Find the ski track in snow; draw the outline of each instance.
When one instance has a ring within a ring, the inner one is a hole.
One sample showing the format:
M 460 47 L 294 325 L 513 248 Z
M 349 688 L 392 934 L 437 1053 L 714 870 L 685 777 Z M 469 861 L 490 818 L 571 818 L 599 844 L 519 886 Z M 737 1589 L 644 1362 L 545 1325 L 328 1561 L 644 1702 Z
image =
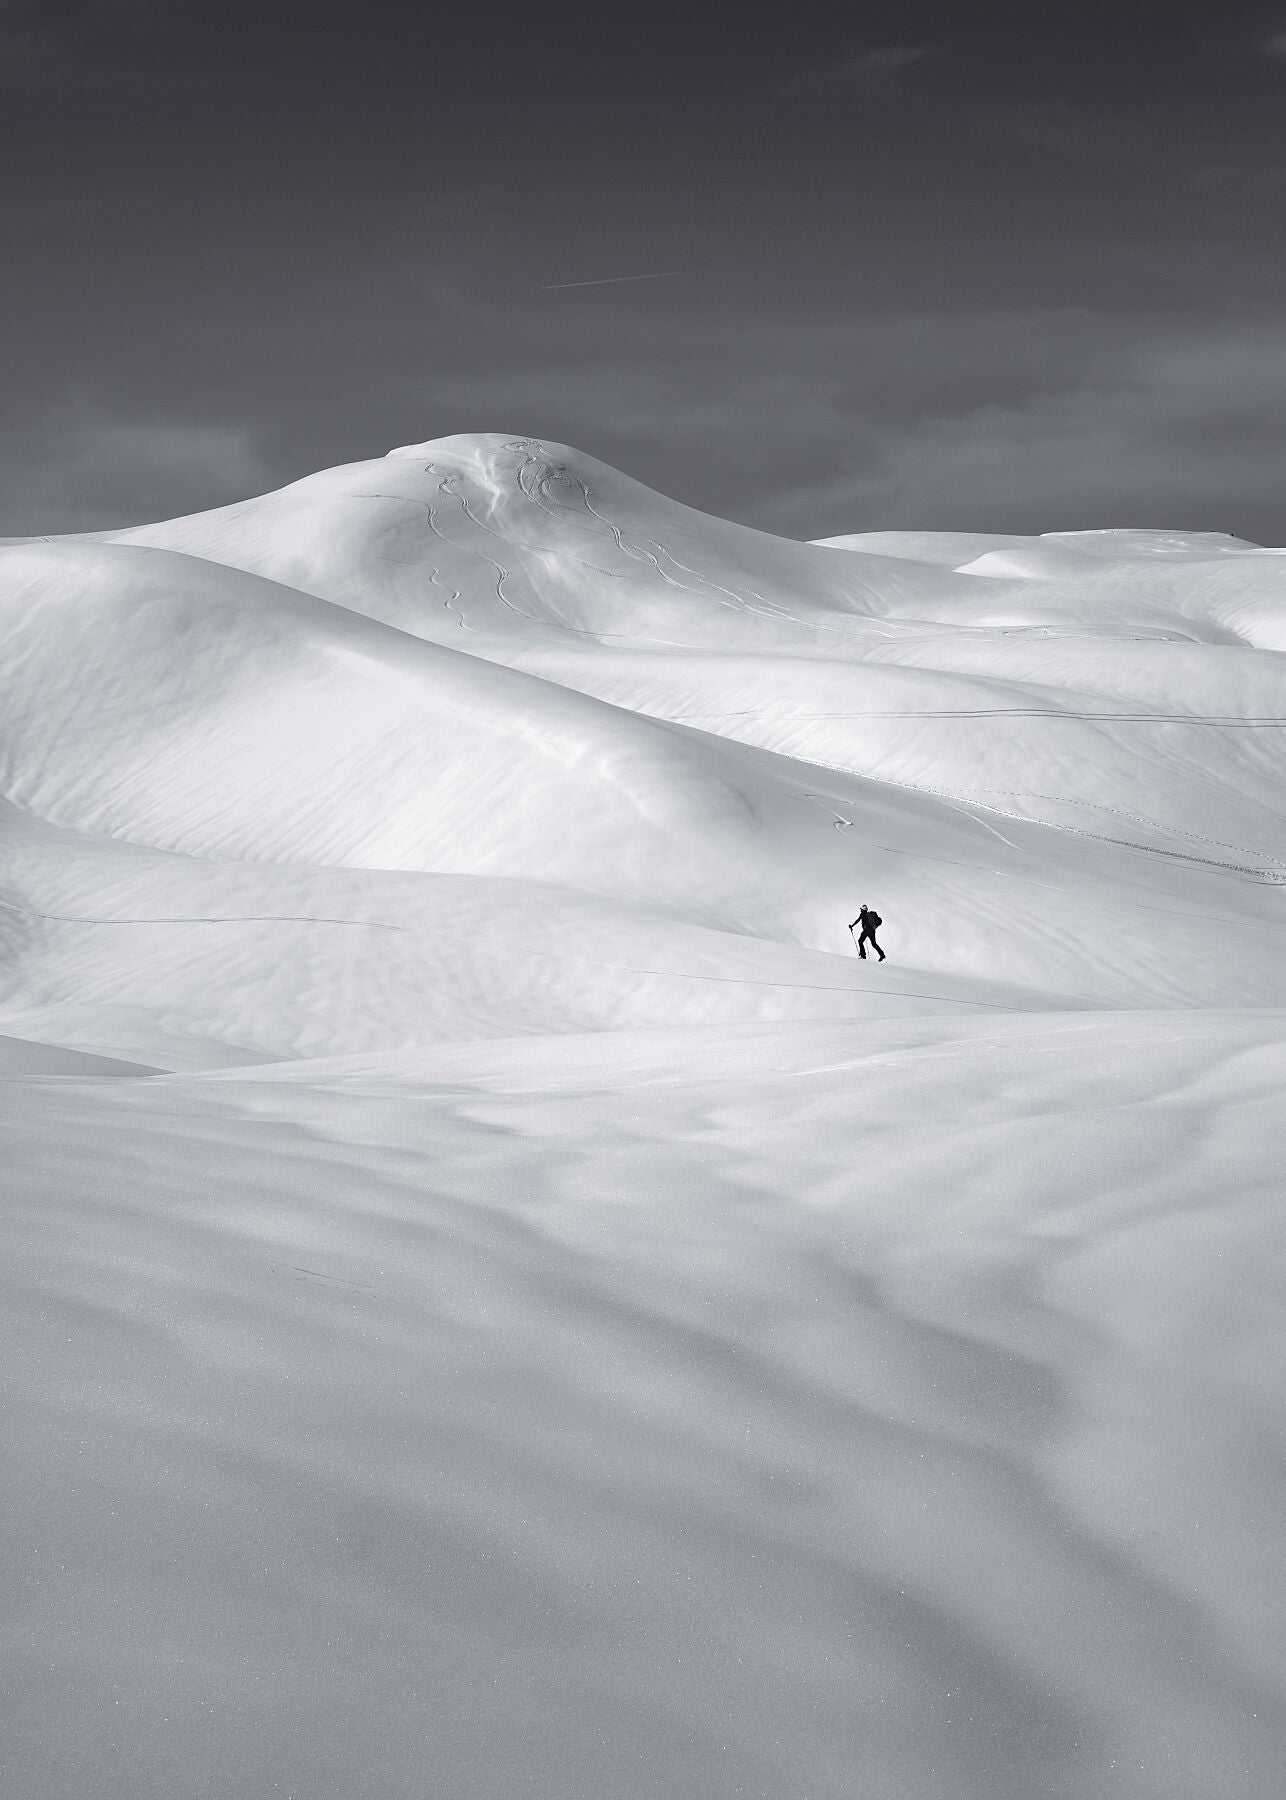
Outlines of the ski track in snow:
M 647 563 L 664 584 L 686 594 L 697 596 L 704 592 L 720 597 L 719 603 L 735 610 L 740 609 L 772 619 L 781 619 L 808 629 L 807 622 L 749 590 L 745 591 L 724 586 L 681 562 L 663 545 L 645 538 L 639 545 L 626 539 L 623 529 L 594 506 L 589 487 L 582 479 L 567 472 L 566 479 L 580 494 L 587 514 L 607 526 L 615 546 L 622 554 Z M 525 460 L 518 466 L 515 477 L 521 494 L 554 517 L 575 513 L 560 502 L 550 505 L 546 497 L 549 478 L 548 459 L 537 490 L 529 489 L 522 478 L 528 467 L 539 466 L 528 445 L 522 442 L 505 448 L 523 451 Z M 683 573 L 693 576 L 701 585 L 696 588 L 673 578 L 662 566 L 662 557 Z M 749 604 L 749 600 L 759 601 L 758 607 Z M 836 626 L 820 628 L 837 631 Z
M 793 992 L 876 993 L 902 998 L 936 1001 L 947 1007 L 960 1005 L 1007 1011 L 1032 1010 L 973 998 L 923 992 L 905 987 L 887 989 L 856 982 L 841 984 L 770 980 L 756 976 L 722 975 L 591 959 L 578 952 L 560 953 L 523 946 L 522 958 L 614 974 L 640 975 L 671 981 L 711 982 L 724 985 L 780 989 Z M 90 926 L 178 926 L 265 923 L 354 926 L 375 930 L 407 932 L 410 927 L 389 922 L 278 914 L 99 918 L 51 913 L 0 900 L 0 909 L 13 915 L 50 922 Z M 455 936 L 435 930 L 436 942 L 456 944 L 474 950 L 508 953 L 510 946 L 502 942 L 488 943 L 485 938 Z
M 536 1795 L 556 1800 L 1279 1800 L 1286 1757 L 1286 1224 L 1286 978 L 1277 895 L 1286 880 L 1286 591 L 1281 554 L 1170 532 L 1012 538 L 898 533 L 806 546 L 707 518 L 562 445 L 502 435 L 437 439 L 190 520 L 0 546 L 0 778 L 16 801 L 0 810 L 0 1128 L 8 1594 L 4 1792 L 19 1800 Z M 846 927 L 861 901 L 879 909 L 887 964 L 859 963 Z
M 200 925 L 258 923 L 262 922 L 353 926 L 379 930 L 404 930 L 408 928 L 386 922 L 300 915 L 274 914 L 223 915 L 186 915 L 128 918 L 106 918 L 52 913 L 23 906 L 18 903 L 0 900 L 0 909 L 12 914 L 54 922 L 87 925 Z

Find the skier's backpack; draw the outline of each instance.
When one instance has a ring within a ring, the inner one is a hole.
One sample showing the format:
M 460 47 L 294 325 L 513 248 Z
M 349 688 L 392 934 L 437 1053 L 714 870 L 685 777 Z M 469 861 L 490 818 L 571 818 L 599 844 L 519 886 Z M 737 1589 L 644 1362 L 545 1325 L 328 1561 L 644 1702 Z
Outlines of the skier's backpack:
M 882 919 L 878 913 L 873 912 L 869 912 L 867 916 L 867 926 L 868 930 L 873 931 L 881 927 L 882 923 Z

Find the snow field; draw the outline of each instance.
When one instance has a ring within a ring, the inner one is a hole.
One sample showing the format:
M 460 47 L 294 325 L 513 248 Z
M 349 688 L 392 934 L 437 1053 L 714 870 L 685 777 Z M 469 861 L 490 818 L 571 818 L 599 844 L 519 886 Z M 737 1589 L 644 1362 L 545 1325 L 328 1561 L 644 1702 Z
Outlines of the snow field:
M 595 1800 L 1277 1800 L 1286 1759 L 1283 1454 L 1286 705 L 1282 555 L 1214 533 L 866 534 L 805 546 L 704 517 L 565 447 L 495 434 L 416 445 L 214 513 L 120 532 L 0 545 L 0 1129 L 4 1206 L 6 1696 L 0 1787 L 21 1800 L 133 1800 L 139 1795 Z M 887 964 L 857 962 L 847 927 L 864 900 L 883 914 Z
M 791 1796 L 876 1790 L 932 1796 L 1272 1794 L 1283 1756 L 1280 1485 L 1264 1447 L 1282 1434 L 1281 1015 L 1210 1015 L 1184 1034 L 1164 1014 L 876 1024 L 781 1025 L 522 1042 L 151 1081 L 29 1082 L 7 1133 L 20 1196 L 3 1312 L 21 1385 L 8 1524 L 31 1614 L 9 1791 L 120 1794 L 214 1780 L 222 1794 L 481 1793 Z

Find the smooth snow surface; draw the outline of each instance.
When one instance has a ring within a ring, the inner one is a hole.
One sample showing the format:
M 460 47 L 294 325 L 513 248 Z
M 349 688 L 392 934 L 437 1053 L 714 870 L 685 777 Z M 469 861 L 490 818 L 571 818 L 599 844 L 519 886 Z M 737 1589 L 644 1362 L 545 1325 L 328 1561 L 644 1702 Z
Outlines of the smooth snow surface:
M 487 435 L 416 445 L 221 511 L 129 531 L 0 546 L 0 1075 L 4 1095 L 8 1641 L 0 1790 L 15 1800 L 179 1796 L 490 1800 L 1277 1800 L 1286 1763 L 1283 1092 L 1286 1075 L 1286 562 L 1280 552 L 1205 533 L 871 534 L 800 545 L 700 515 L 567 448 Z M 847 926 L 864 900 L 881 912 L 887 963 L 857 961 Z

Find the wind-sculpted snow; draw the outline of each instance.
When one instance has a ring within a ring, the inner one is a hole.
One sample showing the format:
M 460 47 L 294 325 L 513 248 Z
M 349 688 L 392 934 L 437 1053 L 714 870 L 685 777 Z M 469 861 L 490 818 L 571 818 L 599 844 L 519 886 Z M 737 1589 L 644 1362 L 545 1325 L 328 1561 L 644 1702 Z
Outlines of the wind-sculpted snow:
M 1282 1440 L 1281 1014 L 865 1026 L 799 1025 L 506 1044 L 163 1081 L 27 1082 L 5 1130 L 16 1245 L 3 1274 L 12 1456 L 4 1530 L 29 1622 L 12 1665 L 7 1792 L 112 1797 L 151 1792 L 492 1795 L 790 1800 L 871 1792 L 955 1800 L 1273 1799 L 1286 1753 L 1279 1446 Z
M 5 1157 L 9 1639 L 3 1793 L 43 1800 L 186 1793 L 750 1800 L 1276 1800 L 1286 1759 L 1282 1565 L 1282 1078 L 1286 1065 L 1286 559 L 1215 531 L 1069 532 L 1034 538 L 882 531 L 803 545 L 702 516 L 569 448 L 497 434 L 415 445 L 216 512 L 128 531 L 0 545 L 0 1156 Z M 858 961 L 848 927 L 862 901 L 879 909 L 888 962 Z

